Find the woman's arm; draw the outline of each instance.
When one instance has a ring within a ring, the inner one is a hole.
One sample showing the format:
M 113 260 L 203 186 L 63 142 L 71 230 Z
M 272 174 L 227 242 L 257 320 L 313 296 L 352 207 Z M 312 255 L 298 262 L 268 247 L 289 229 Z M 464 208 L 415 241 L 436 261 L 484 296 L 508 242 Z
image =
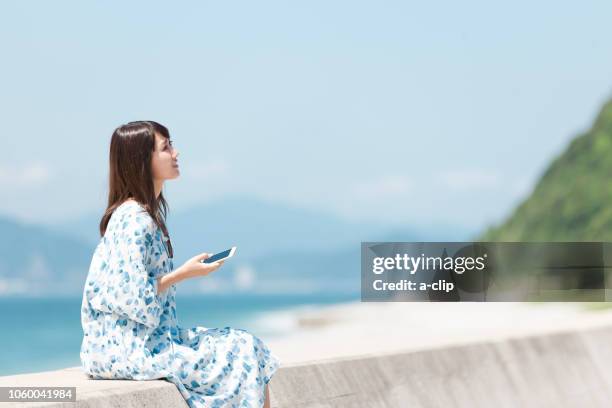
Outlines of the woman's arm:
M 175 270 L 159 278 L 158 277 L 157 293 L 158 295 L 165 291 L 168 287 L 181 281 L 185 279 L 184 275 L 180 273 L 180 268 Z
M 95 279 L 89 282 L 94 284 L 86 288 L 88 300 L 94 309 L 106 313 L 114 313 L 121 317 L 129 319 L 152 328 L 159 326 L 163 307 L 156 295 L 156 280 L 147 271 L 147 258 L 152 246 L 152 237 L 155 226 L 154 221 L 147 215 L 142 215 L 129 209 L 117 215 L 119 219 L 110 230 L 111 237 L 108 251 L 103 258 L 97 260 L 93 267 L 99 269 Z M 138 239 L 132 237 L 143 237 Z
M 186 262 L 180 267 L 169 273 L 157 279 L 157 294 L 160 294 L 171 286 L 178 283 L 183 280 L 200 276 L 205 276 L 219 268 L 225 261 L 219 261 L 211 263 L 202 263 L 201 261 L 209 257 L 211 255 L 207 253 L 203 253 L 192 258 Z

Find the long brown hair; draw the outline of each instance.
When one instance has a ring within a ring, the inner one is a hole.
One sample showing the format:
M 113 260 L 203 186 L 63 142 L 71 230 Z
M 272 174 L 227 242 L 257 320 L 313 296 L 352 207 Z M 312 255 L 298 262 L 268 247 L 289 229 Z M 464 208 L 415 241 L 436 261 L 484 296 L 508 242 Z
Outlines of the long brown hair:
M 134 121 L 118 127 L 113 132 L 110 145 L 109 166 L 109 191 L 107 207 L 99 225 L 100 235 L 104 235 L 110 219 L 116 208 L 129 198 L 134 199 L 143 206 L 168 239 L 169 256 L 173 258 L 173 250 L 165 222 L 168 205 L 162 193 L 156 199 L 154 187 L 151 164 L 152 154 L 155 148 L 155 132 L 168 139 L 170 138 L 169 131 L 165 126 L 153 121 Z

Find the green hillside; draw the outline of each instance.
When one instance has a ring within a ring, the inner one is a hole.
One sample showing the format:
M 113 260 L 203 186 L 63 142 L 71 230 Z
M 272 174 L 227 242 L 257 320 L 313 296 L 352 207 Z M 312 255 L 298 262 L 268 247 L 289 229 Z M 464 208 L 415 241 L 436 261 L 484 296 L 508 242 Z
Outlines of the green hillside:
M 604 106 L 589 131 L 576 137 L 562 154 L 554 160 L 546 170 L 529 197 L 516 208 L 509 218 L 500 225 L 489 228 L 479 239 L 483 241 L 612 241 L 612 101 L 608 101 Z

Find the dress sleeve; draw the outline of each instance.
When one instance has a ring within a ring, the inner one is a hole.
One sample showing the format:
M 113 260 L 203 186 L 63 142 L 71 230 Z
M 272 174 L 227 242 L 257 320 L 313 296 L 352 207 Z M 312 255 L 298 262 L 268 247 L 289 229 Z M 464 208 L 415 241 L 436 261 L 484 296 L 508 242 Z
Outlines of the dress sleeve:
M 91 307 L 105 312 L 114 313 L 153 328 L 158 327 L 163 309 L 160 299 L 157 294 L 157 281 L 153 273 L 148 274 L 149 256 L 152 250 L 155 225 L 151 217 L 145 212 L 129 212 L 124 213 L 115 225 L 113 232 L 108 238 L 108 259 L 101 263 L 98 278 L 95 283 L 98 287 L 99 294 L 90 299 Z

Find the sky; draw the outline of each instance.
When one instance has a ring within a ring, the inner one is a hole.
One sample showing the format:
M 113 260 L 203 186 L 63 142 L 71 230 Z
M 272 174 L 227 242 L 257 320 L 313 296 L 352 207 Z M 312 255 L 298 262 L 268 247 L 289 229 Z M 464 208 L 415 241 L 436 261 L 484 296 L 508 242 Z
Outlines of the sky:
M 611 2 L 517 1 L 505 4 L 482 1 L 389 2 L 385 1 L 129 2 L 7 1 L 0 3 L 0 103 L 3 153 L 0 163 L 0 214 L 28 222 L 58 222 L 101 210 L 106 201 L 108 146 L 113 129 L 132 120 L 155 120 L 167 126 L 180 153 L 181 177 L 167 183 L 165 192 L 173 211 L 238 194 L 308 209 L 323 210 L 354 221 L 377 221 L 402 226 L 442 223 L 478 228 L 500 221 L 529 193 L 549 162 L 562 152 L 572 138 L 588 129 L 602 104 L 612 95 Z

